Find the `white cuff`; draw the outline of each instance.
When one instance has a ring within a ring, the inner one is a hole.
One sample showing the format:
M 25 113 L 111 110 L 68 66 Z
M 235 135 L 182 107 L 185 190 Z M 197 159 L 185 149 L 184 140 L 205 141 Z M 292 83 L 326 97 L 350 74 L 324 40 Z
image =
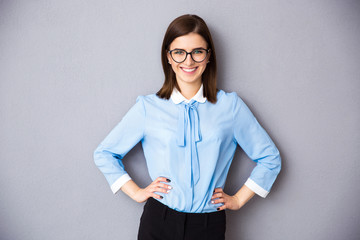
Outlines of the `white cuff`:
M 114 194 L 116 194 L 120 189 L 127 181 L 131 180 L 130 176 L 127 174 L 122 175 L 120 178 L 119 178 L 111 185 L 111 189 Z
M 258 195 L 264 198 L 268 195 L 269 192 L 264 189 L 261 187 L 251 179 L 249 177 L 248 179 L 245 183 L 245 185 L 253 191 Z

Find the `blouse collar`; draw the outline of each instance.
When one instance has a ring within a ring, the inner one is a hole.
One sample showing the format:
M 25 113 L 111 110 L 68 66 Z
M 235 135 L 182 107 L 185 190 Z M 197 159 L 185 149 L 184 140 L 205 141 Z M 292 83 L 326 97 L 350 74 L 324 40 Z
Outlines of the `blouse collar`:
M 184 101 L 187 103 L 188 103 L 192 100 L 194 100 L 198 102 L 203 103 L 206 101 L 206 97 L 204 97 L 203 92 L 203 84 L 201 84 L 201 86 L 197 93 L 196 93 L 194 97 L 193 97 L 189 100 L 184 97 L 177 89 L 175 86 L 173 89 L 173 93 L 172 91 L 171 97 L 172 101 L 176 104 L 178 104 Z

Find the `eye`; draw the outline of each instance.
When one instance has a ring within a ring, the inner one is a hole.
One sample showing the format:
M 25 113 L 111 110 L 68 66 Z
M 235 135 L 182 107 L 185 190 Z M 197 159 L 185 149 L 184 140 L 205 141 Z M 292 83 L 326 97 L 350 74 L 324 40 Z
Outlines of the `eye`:
M 193 54 L 203 54 L 204 52 L 204 50 L 200 49 L 195 49 L 197 50 L 193 50 Z
M 184 54 L 184 51 L 180 50 L 176 50 L 172 52 L 174 53 L 172 54 L 180 55 Z

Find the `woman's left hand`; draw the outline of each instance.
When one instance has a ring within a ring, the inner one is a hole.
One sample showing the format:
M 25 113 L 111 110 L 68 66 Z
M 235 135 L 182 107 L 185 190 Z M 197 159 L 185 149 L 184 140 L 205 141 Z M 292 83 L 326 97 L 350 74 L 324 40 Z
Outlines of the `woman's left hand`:
M 219 203 L 223 203 L 225 205 L 221 205 L 223 206 L 217 208 L 218 211 L 226 209 L 235 210 L 239 210 L 241 207 L 239 201 L 239 200 L 236 195 L 232 196 L 228 195 L 229 194 L 224 193 L 222 188 L 216 188 L 211 199 L 211 203 L 215 204 Z

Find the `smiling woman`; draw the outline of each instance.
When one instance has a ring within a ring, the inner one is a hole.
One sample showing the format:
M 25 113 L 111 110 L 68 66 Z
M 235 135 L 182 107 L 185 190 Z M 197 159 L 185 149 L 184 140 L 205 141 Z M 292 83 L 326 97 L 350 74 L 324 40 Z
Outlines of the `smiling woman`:
M 183 95 L 191 96 L 194 92 L 187 93 L 187 90 L 180 87 L 177 79 L 179 77 L 182 81 L 188 78 L 185 74 L 185 79 L 181 79 L 184 74 L 180 74 L 188 71 L 197 70 L 191 78 L 201 78 L 204 83 L 203 86 L 204 95 L 208 101 L 215 103 L 216 101 L 217 90 L 216 85 L 217 69 L 215 47 L 209 30 L 205 22 L 199 17 L 195 15 L 184 15 L 175 19 L 169 26 L 165 34 L 163 41 L 161 54 L 162 64 L 165 76 L 165 80 L 163 86 L 156 94 L 161 98 L 169 99 L 174 88 L 180 90 Z M 185 57 L 184 62 L 175 60 L 174 57 L 173 50 L 183 50 L 187 52 L 191 52 L 198 48 L 205 50 L 205 59 L 201 61 L 197 61 L 193 58 L 196 56 L 192 53 L 190 58 L 188 53 L 184 53 Z M 196 84 L 199 90 L 199 81 Z
M 114 193 L 121 190 L 137 202 L 146 202 L 141 218 L 138 236 L 139 240 L 172 239 L 214 239 L 219 240 L 225 238 L 226 220 L 225 209 L 238 210 L 256 194 L 265 198 L 269 192 L 280 170 L 281 162 L 279 152 L 271 139 L 236 92 L 228 93 L 216 88 L 216 55 L 210 32 L 202 18 L 195 15 L 183 15 L 174 20 L 169 26 L 165 34 L 162 47 L 162 61 L 165 77 L 164 85 L 157 93 L 138 97 L 136 103 L 120 122 L 100 144 L 94 154 L 95 163 L 105 176 Z M 223 187 L 238 144 L 250 158 L 257 163 L 246 183 L 232 196 L 225 193 Z M 150 176 L 153 181 L 146 188 L 141 188 L 133 181 L 125 170 L 121 159 L 141 140 Z

